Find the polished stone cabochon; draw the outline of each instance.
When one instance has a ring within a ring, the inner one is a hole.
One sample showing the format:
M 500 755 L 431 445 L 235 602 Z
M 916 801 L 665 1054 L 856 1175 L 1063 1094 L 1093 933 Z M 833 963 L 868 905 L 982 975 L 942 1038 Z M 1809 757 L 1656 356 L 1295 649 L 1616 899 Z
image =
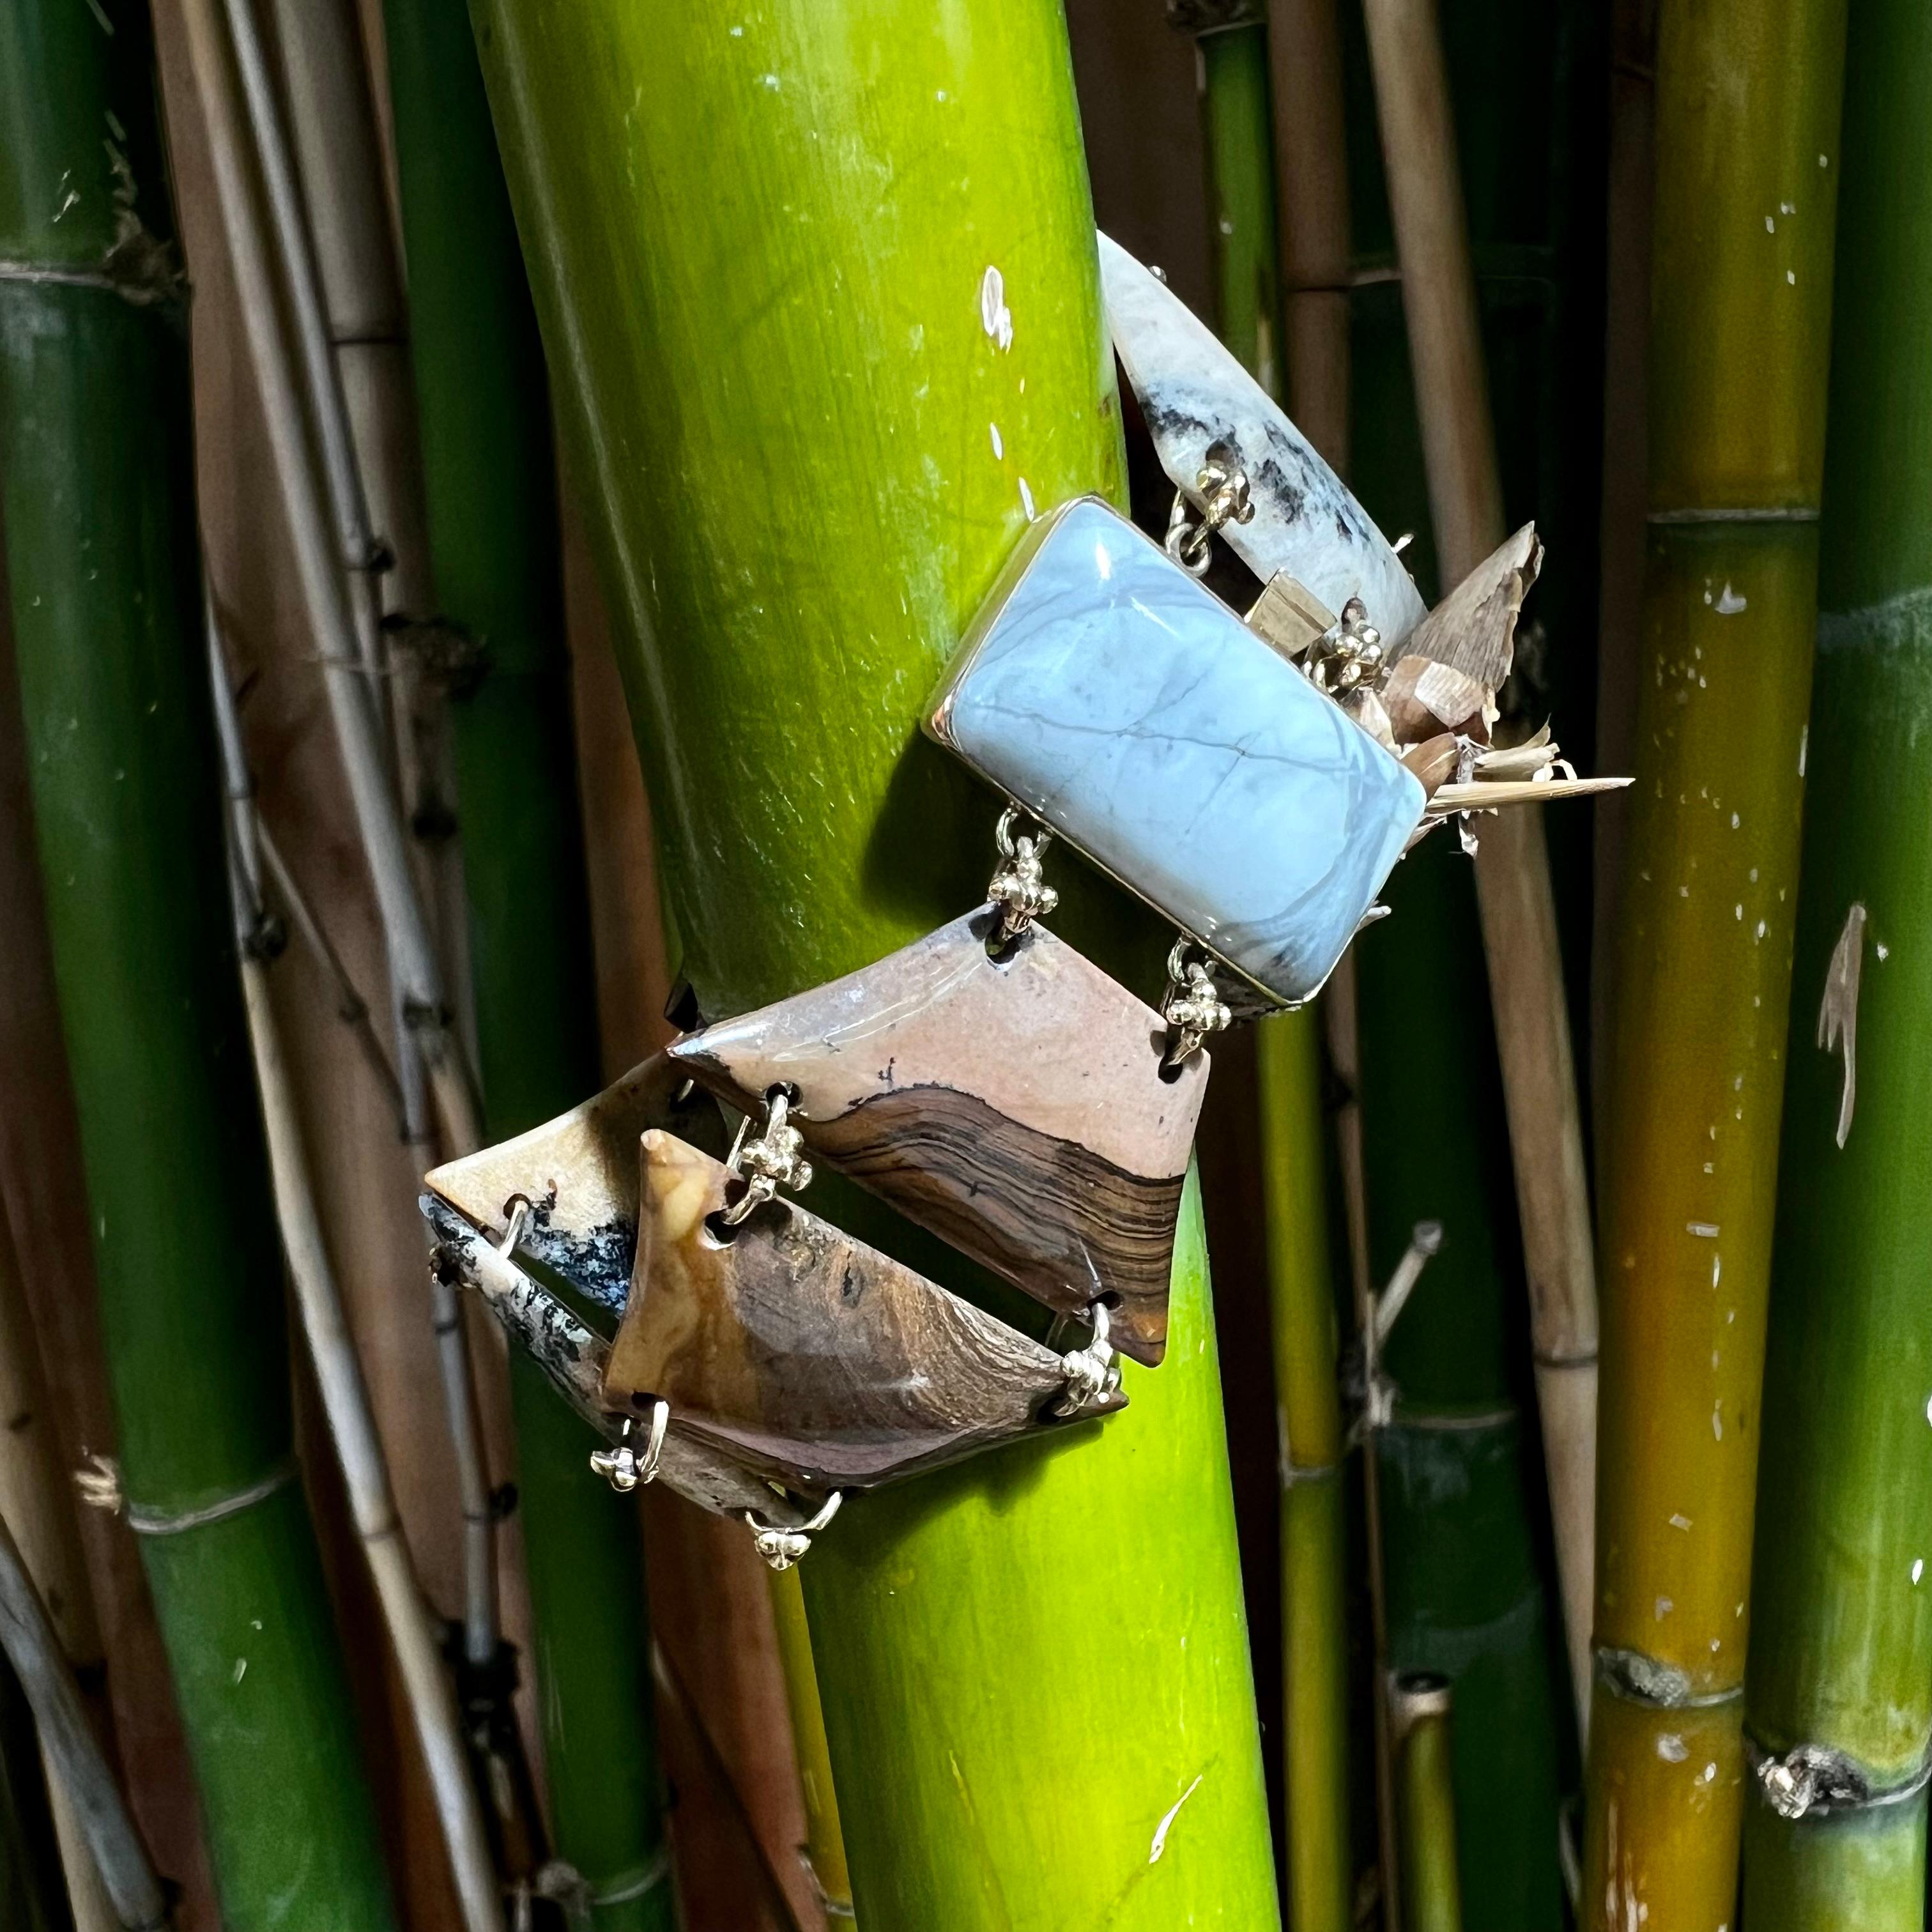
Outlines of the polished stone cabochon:
M 963 644 L 929 722 L 929 730 L 983 776 L 1252 981 L 1283 1002 L 1305 1000 L 1331 971 L 1420 818 L 1425 798 L 1418 782 L 1224 604 L 1101 500 L 1082 497 L 1063 506 L 1031 529 Z

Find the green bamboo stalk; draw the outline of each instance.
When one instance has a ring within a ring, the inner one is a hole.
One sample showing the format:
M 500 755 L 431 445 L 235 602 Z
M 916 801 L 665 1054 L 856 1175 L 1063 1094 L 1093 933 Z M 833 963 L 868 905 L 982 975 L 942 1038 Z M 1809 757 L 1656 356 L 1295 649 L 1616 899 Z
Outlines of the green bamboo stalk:
M 50 929 L 75 1085 L 130 1519 L 137 1532 L 192 1752 L 226 1922 L 232 1928 L 391 1925 L 392 1912 L 317 1551 L 292 1460 L 281 1280 L 237 986 L 201 637 L 183 304 L 174 274 L 145 8 L 43 7 L 22 2 L 0 28 L 0 453 L 13 615 Z
M 1932 850 L 1898 803 L 1932 779 L 1932 752 L 1915 726 L 1932 693 L 1932 496 L 1915 427 L 1932 400 L 1932 142 L 1921 107 L 1932 72 L 1932 16 L 1898 0 L 1857 0 L 1850 11 L 1832 373 L 1820 532 L 1820 624 L 1808 740 L 1805 818 L 1792 984 L 1796 1031 L 1785 1084 L 1763 1413 L 1770 1417 L 1758 1472 L 1760 1508 L 1777 1532 L 1759 1547 L 1744 1722 L 1761 1761 L 1744 1835 L 1745 1910 L 1754 1932 L 1855 1926 L 1878 1932 L 1923 1924 L 1927 1804 L 1919 1781 L 1932 1744 L 1932 1622 L 1924 1570 L 1932 1551 L 1932 1468 L 1924 1454 L 1932 1339 L 1922 1286 L 1931 1227 L 1922 1181 L 1932 1102 L 1916 1070 L 1932 986 L 1918 943 L 1932 908 Z M 1832 1753 L 1837 1778 L 1867 1795 L 1818 1806 L 1792 1753 Z
M 1462 1932 L 1450 1735 L 1450 1688 L 1447 1678 L 1424 1672 L 1397 1676 L 1390 1691 L 1399 1759 L 1397 1780 L 1403 1898 L 1402 1922 L 1409 1932 Z
M 571 0 L 481 0 L 473 11 L 545 337 L 599 542 L 686 972 L 709 1016 L 790 994 L 903 944 L 982 891 L 995 802 L 916 738 L 916 720 L 952 645 L 1025 524 L 1027 511 L 1093 488 L 1119 495 L 1123 465 L 1064 25 L 1052 0 L 1027 0 L 958 18 L 908 1 L 786 0 L 736 22 L 682 8 L 639 14 Z M 1133 1407 L 1119 1425 L 1004 1454 L 856 1502 L 808 1558 L 804 1585 L 860 1922 L 956 1930 L 1274 1925 L 1277 1915 L 1197 1203 L 1187 1191 L 1166 1366 L 1126 1377 Z M 1138 985 L 1156 983 L 1161 938 L 1068 866 L 1060 926 Z M 1100 944 L 1107 913 L 1132 948 Z
M 1288 1924 L 1297 1932 L 1343 1932 L 1353 1923 L 1354 1870 L 1349 1814 L 1345 1445 L 1336 1370 L 1336 1323 L 1323 1163 L 1319 1020 L 1306 1011 L 1264 1021 L 1257 1034 L 1260 1136 L 1281 1453 L 1286 1854 Z
M 1276 248 L 1268 35 L 1264 0 L 1238 0 L 1208 8 L 1213 24 L 1198 34 L 1199 76 L 1209 206 L 1209 233 L 1217 304 L 1216 327 L 1222 340 L 1271 396 L 1281 397 L 1279 254 Z M 1180 25 L 1195 25 L 1189 0 L 1171 0 L 1169 16 Z
M 390 79 L 432 565 L 442 620 L 460 632 L 464 658 L 451 705 L 485 1131 L 491 1141 L 508 1138 L 565 1111 L 600 1084 L 594 980 L 562 598 L 554 470 L 540 345 L 464 0 L 391 0 L 386 10 Z M 511 1369 L 524 1538 L 534 1622 L 537 1686 L 554 1848 L 588 1886 L 593 1924 L 614 1932 L 655 1932 L 676 1923 L 656 1739 L 641 1544 L 635 1506 L 610 1492 L 585 1466 L 590 1439 L 530 1361 L 518 1356 Z
M 811 1645 L 800 1579 L 796 1568 L 771 1576 L 770 1592 L 794 1737 L 806 1822 L 806 1838 L 800 1852 L 830 1919 L 853 1921 L 852 1890 Z
M 1814 634 L 1845 14 L 1844 0 L 1756 0 L 1723 10 L 1667 0 L 1659 14 L 1649 409 L 1651 530 L 1635 763 L 1612 1009 L 1614 1046 L 1600 1166 L 1604 1300 L 1595 1642 L 1598 1664 L 1588 1780 L 1584 1899 L 1591 1925 L 1622 1925 L 1642 1910 L 1652 1932 L 1713 1926 L 1732 1917 L 1743 1793 L 1739 1752 L 1765 1328 Z M 1716 1734 L 1710 1748 L 1674 1756 L 1690 1700 Z
M 1345 1932 L 1353 1918 L 1354 1882 L 1348 1797 L 1348 1718 L 1345 1552 L 1347 1528 L 1333 1274 L 1328 1246 L 1318 1022 L 1306 1012 L 1268 1020 L 1255 1031 L 1264 1226 L 1280 1447 L 1284 1862 L 1288 1923 L 1298 1932 Z M 1280 304 L 1268 29 L 1258 7 L 1236 7 L 1198 39 L 1211 240 L 1220 338 L 1269 393 L 1280 394 Z

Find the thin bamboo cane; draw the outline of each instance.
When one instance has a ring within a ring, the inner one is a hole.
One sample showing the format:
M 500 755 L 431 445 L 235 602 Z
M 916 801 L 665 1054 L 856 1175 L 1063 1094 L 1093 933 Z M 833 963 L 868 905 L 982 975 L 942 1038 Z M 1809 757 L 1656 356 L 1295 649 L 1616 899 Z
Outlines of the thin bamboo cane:
M 1280 1444 L 1286 1887 L 1288 1922 L 1300 1932 L 1342 1932 L 1352 1924 L 1354 1887 L 1349 1826 L 1343 1444 L 1324 1176 L 1320 1048 L 1313 1015 L 1270 1020 L 1257 1028 L 1258 1120 Z M 1280 391 L 1276 346 L 1280 305 L 1268 31 L 1258 6 L 1236 9 L 1198 38 L 1211 242 L 1221 338 L 1270 394 Z M 1372 1556 L 1372 1594 L 1376 1628 L 1384 1627 L 1379 1564 Z M 1386 1779 L 1388 1759 L 1378 1734 L 1378 1767 Z
M 116 1922 L 134 1932 L 151 1932 L 171 1922 L 166 1899 L 91 1726 L 88 1713 L 55 1625 L 8 1523 L 0 1518 L 0 1641 L 34 1711 L 44 1753 L 80 1823 L 87 1851 L 112 1904 Z
M 422 1592 L 401 1528 L 387 1466 L 321 1220 L 269 988 L 269 966 L 259 941 L 264 920 L 262 846 L 220 638 L 211 623 L 208 638 L 210 681 L 230 820 L 235 922 L 256 1088 L 260 1099 L 278 1226 L 296 1301 L 358 1536 L 363 1546 L 437 1810 L 464 1922 L 472 1932 L 500 1932 L 504 1923 L 498 1884 L 465 1754 L 454 1699 L 442 1661 L 440 1628 Z
M 1532 1338 L 1573 1684 L 1580 1726 L 1588 1724 L 1594 1482 L 1597 1307 L 1589 1201 L 1562 964 L 1540 808 L 1486 819 L 1476 865 L 1478 897 L 1503 1077 L 1532 1312 Z M 1432 0 L 1364 0 L 1436 544 L 1444 583 L 1454 584 L 1490 554 L 1507 533 L 1447 79 Z
M 1922 104 L 1932 72 L 1932 16 L 1898 0 L 1857 0 L 1850 10 L 1829 406 L 1820 542 L 1820 628 L 1807 741 L 1805 814 L 1792 993 L 1796 1035 L 1785 1081 L 1758 1500 L 1768 1529 L 1754 1563 L 1745 1721 L 1757 1786 L 1744 1830 L 1744 1909 L 1752 1932 L 1921 1928 L 1925 1910 L 1926 1780 L 1932 1765 L 1932 1622 L 1924 1605 L 1926 1558 L 1932 1554 L 1932 1468 L 1923 1453 L 1932 1350 L 1922 1270 L 1931 1230 L 1922 1180 L 1932 1106 L 1920 1066 L 1929 990 L 1923 942 L 1932 902 L 1932 848 L 1899 801 L 1922 791 L 1932 766 L 1918 723 L 1932 688 L 1932 505 L 1919 429 L 1932 397 L 1932 149 Z
M 1845 10 L 1841 0 L 1706 9 L 1670 0 L 1660 12 L 1649 408 L 1651 535 L 1636 760 L 1614 995 L 1616 1073 L 1600 1170 L 1606 1282 L 1594 1730 L 1618 1717 L 1590 1754 L 1584 1898 L 1591 1924 L 1618 1924 L 1645 1911 L 1653 1932 L 1714 1924 L 1732 1916 L 1742 1792 L 1739 1738 L 1768 1269 L 1814 627 Z M 1679 1754 L 1689 1705 L 1712 1742 Z
M 1448 1678 L 1426 1672 L 1399 1675 L 1391 1686 L 1390 1700 L 1399 1760 L 1398 1777 L 1404 1923 L 1414 1932 L 1462 1932 L 1462 1916 L 1458 1871 L 1454 1792 L 1450 1742 L 1451 1689 Z
M 20 5 L 0 26 L 0 95 L 7 134 L 0 173 L 0 452 L 15 633 L 51 935 L 81 1126 L 106 1337 L 121 1425 L 122 1482 L 166 1642 L 228 1924 L 239 1931 L 286 1922 L 292 1874 L 311 1924 L 393 1924 L 371 1808 L 357 1778 L 351 1710 L 312 1533 L 290 1458 L 285 1350 L 264 1163 L 244 1066 L 199 622 L 185 345 L 170 253 L 146 18 L 131 4 L 98 14 Z
M 56 1629 L 62 1659 L 77 1679 L 91 1678 L 98 1687 L 105 1667 L 100 1635 L 80 1545 L 74 1491 L 61 1470 L 37 1342 L 19 1273 L 16 1244 L 0 1207 L 0 1416 L 5 1418 L 6 1436 L 0 1460 L 0 1518 L 14 1526 L 29 1575 Z M 118 1922 L 72 1803 L 50 1765 L 47 1785 L 76 1932 L 100 1932 Z
M 182 12 L 243 317 L 263 403 L 306 615 L 323 664 L 332 716 L 380 914 L 389 963 L 406 1131 L 419 1132 L 418 1080 L 425 1076 L 446 1153 L 460 1153 L 481 1144 L 475 1088 L 455 1031 L 411 863 L 342 562 L 332 550 L 329 532 L 356 524 L 354 452 L 294 169 L 262 40 L 248 0 L 189 0 Z M 437 1282 L 434 1312 L 464 1530 L 464 1654 L 472 1666 L 489 1666 L 498 1648 L 496 1537 L 471 1363 L 453 1292 Z M 338 444 L 349 450 L 350 471 L 342 472 Z
M 467 14 L 461 0 L 389 0 L 388 44 L 437 604 L 476 660 L 458 680 L 451 702 L 486 1126 L 493 1140 L 508 1137 L 563 1112 L 601 1084 L 591 938 L 562 619 L 554 466 L 541 350 Z M 654 1929 L 676 1922 L 648 1666 L 649 1625 L 637 1509 L 608 1492 L 586 1468 L 584 1430 L 556 1402 L 535 1365 L 518 1358 L 512 1367 L 524 1540 L 537 1630 L 536 1665 L 555 1851 L 584 1881 L 597 1926 Z
M 851 1882 L 845 1851 L 800 1580 L 795 1569 L 772 1576 L 770 1592 L 806 1807 L 806 1839 L 800 1851 L 828 1919 L 835 1926 L 855 1920 Z
M 356 510 L 342 466 L 341 448 L 354 453 L 301 197 L 265 48 L 247 0 L 188 0 L 182 13 L 250 356 L 255 362 L 309 628 L 324 668 L 331 712 L 379 906 L 394 980 L 405 1094 L 410 1092 L 410 1048 L 420 1054 L 447 1149 L 461 1151 L 481 1144 L 474 1092 L 452 1023 L 440 965 L 414 880 L 362 643 L 362 630 L 331 532 L 367 526 L 367 510 Z
M 1336 1318 L 1323 1167 L 1318 1020 L 1305 1012 L 1263 1022 L 1257 1041 L 1262 1162 L 1281 1445 L 1287 1920 L 1295 1932 L 1343 1932 L 1353 1924 L 1354 1871 L 1349 1818 L 1344 1436 L 1336 1373 Z
M 809 985 L 902 943 L 982 889 L 982 837 L 994 806 L 913 737 L 928 685 L 1036 503 L 1120 483 L 1120 456 L 1060 9 L 1033 0 L 958 20 L 922 8 L 790 1 L 727 31 L 680 9 L 641 18 L 560 0 L 495 0 L 477 10 L 482 50 L 553 369 L 598 530 L 685 969 L 706 1013 L 727 1013 Z M 1275 1923 L 1274 1889 L 1196 1208 L 1188 1193 L 1166 1366 L 1130 1378 L 1135 1428 L 1094 1433 L 1042 1457 L 1018 1452 L 865 1498 L 811 1554 L 803 1579 L 860 1920 L 957 1928 Z M 1053 1691 L 1105 1629 L 1104 1677 L 1136 1694 L 1073 1711 Z M 1082 929 L 1076 898 L 1118 907 L 1067 874 L 1062 928 Z M 1143 930 L 1130 978 L 1155 978 L 1159 940 Z

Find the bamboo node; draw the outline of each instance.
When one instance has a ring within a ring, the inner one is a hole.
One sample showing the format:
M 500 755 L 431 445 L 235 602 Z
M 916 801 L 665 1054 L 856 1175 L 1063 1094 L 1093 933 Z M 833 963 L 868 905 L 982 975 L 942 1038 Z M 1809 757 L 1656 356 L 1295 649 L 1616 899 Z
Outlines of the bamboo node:
M 1781 1755 L 1766 1756 L 1751 1749 L 1752 1768 L 1765 1800 L 1780 1817 L 1793 1822 L 1814 1812 L 1821 1814 L 1871 1804 L 1875 1798 L 1870 1779 L 1846 1755 L 1826 1747 L 1804 1744 Z M 1910 1788 L 1916 1790 L 1923 1778 L 1914 1780 Z

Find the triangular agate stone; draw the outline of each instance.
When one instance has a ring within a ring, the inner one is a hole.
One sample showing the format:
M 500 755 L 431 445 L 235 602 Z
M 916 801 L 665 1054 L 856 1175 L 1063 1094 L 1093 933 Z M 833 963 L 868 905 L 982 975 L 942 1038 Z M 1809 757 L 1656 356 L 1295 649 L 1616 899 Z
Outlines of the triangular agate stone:
M 686 1436 L 790 1488 L 813 1492 L 865 1487 L 958 1460 L 1031 1431 L 1066 1387 L 1066 1373 L 1057 1354 L 788 1200 L 769 1201 L 734 1229 L 719 1224 L 734 1178 L 723 1164 L 668 1132 L 644 1136 L 639 1231 L 633 1288 L 604 1375 L 606 1406 L 642 1414 L 658 1398 L 670 1406 L 670 1440 Z M 1118 1408 L 1125 1401 L 1116 1391 L 1088 1413 Z
M 588 1101 L 537 1128 L 431 1171 L 424 1184 L 492 1240 L 500 1240 L 508 1225 L 512 1202 L 520 1195 L 531 1204 L 519 1238 L 519 1250 L 551 1270 L 588 1299 L 616 1311 L 625 1306 L 638 1230 L 638 1141 L 645 1130 L 658 1126 L 722 1150 L 723 1123 L 714 1106 L 703 1095 L 690 1094 L 686 1072 L 658 1054 Z
M 1157 1364 L 1165 1348 L 1170 1266 L 1181 1189 L 1208 1072 L 1208 1056 L 1197 1052 L 1169 1079 L 1161 1074 L 1167 1029 L 1160 1016 L 1073 949 L 1036 923 L 995 958 L 987 950 L 998 915 L 986 906 L 848 977 L 674 1042 L 668 1057 L 733 1105 L 756 1115 L 773 1086 L 789 1085 L 798 1096 L 789 1114 L 811 1153 L 1048 1306 L 1073 1314 L 1106 1298 L 1114 1346 L 1142 1362 Z

